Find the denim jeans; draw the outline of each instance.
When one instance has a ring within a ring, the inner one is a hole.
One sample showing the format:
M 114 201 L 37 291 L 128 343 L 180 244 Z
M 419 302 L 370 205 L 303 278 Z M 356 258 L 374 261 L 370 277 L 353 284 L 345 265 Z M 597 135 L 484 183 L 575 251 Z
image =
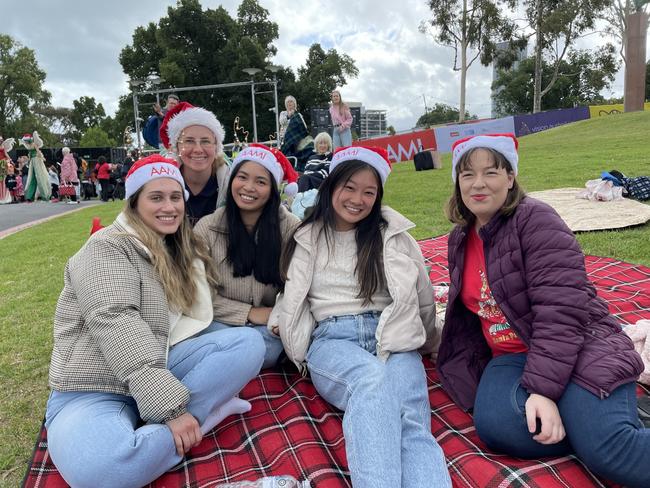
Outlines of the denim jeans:
M 141 424 L 136 403 L 132 397 L 104 392 L 66 392 L 52 391 L 46 410 L 46 423 L 49 451 L 53 461 L 66 482 L 75 487 L 141 487 L 153 481 L 182 460 L 177 453 L 171 432 L 165 424 Z M 168 368 L 190 391 L 188 410 L 199 422 L 202 432 L 206 433 L 218 423 L 215 416 L 220 407 L 233 398 L 259 371 L 264 355 L 264 346 L 259 334 L 248 328 L 238 328 L 188 338 L 169 349 Z
M 350 146 L 352 145 L 352 138 L 351 129 L 349 128 L 340 133 L 336 126 L 333 130 L 333 149 Z
M 255 325 L 247 327 L 257 331 L 262 336 L 266 348 L 262 368 L 263 369 L 269 368 L 275 366 L 279 357 L 283 351 L 283 345 L 280 338 L 269 331 L 266 325 Z M 216 331 L 243 327 L 241 326 L 234 326 L 216 321 L 213 321 L 202 333 L 202 334 Z
M 635 383 L 630 383 L 619 386 L 604 400 L 570 381 L 557 405 L 567 436 L 562 442 L 552 445 L 544 445 L 536 442 L 528 431 L 525 414 L 525 403 L 529 395 L 520 383 L 526 360 L 526 353 L 505 355 L 494 358 L 489 362 L 480 380 L 474 407 L 474 422 L 479 436 L 491 449 L 522 458 L 534 458 L 574 454 L 592 471 L 612 481 L 631 487 L 650 487 L 650 473 L 646 464 L 650 459 L 650 429 L 644 429 L 638 418 Z
M 431 415 L 425 374 L 420 355 L 415 351 L 391 354 L 386 363 L 376 356 L 376 331 L 379 315 L 376 311 L 362 314 L 333 317 L 319 322 L 312 336 L 313 340 L 307 355 L 308 366 L 314 386 L 324 399 L 344 412 L 343 425 L 347 458 L 353 486 L 357 488 L 408 487 L 450 487 L 451 483 L 443 452 L 431 433 Z

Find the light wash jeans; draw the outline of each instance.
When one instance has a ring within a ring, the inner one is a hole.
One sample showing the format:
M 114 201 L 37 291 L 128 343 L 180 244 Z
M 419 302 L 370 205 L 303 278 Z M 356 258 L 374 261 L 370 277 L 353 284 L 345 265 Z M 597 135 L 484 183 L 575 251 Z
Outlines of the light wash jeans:
M 352 138 L 351 129 L 349 128 L 343 131 L 341 134 L 336 126 L 333 130 L 333 149 L 350 146 L 352 145 Z
M 619 386 L 608 397 L 601 399 L 572 381 L 568 383 L 561 398 L 556 402 L 566 433 L 565 439 L 559 443 L 547 445 L 536 442 L 526 426 L 525 404 L 530 394 L 520 384 L 527 357 L 525 353 L 504 355 L 493 358 L 486 367 L 481 377 L 474 405 L 474 421 L 478 435 L 492 450 L 523 458 L 534 458 L 574 454 L 592 471 L 614 482 L 633 488 L 650 488 L 650 471 L 647 464 L 650 459 L 650 430 L 643 427 L 638 417 L 635 382 Z
M 263 369 L 269 368 L 275 366 L 281 353 L 283 352 L 283 345 L 280 338 L 269 331 L 266 325 L 236 326 L 222 323 L 214 320 L 201 334 L 222 330 L 245 327 L 254 329 L 262 336 L 266 348 L 262 368 Z
M 380 313 L 369 312 L 364 314 L 333 317 L 319 322 L 312 336 L 313 340 L 307 355 L 308 366 L 314 386 L 324 399 L 344 412 L 343 429 L 352 484 L 356 488 L 434 487 L 439 488 L 452 487 L 443 452 L 431 433 L 431 416 L 425 374 L 420 355 L 416 351 L 391 354 L 386 363 L 377 358 L 375 333 Z
M 62 477 L 73 487 L 115 488 L 141 487 L 149 483 L 180 462 L 182 458 L 178 456 L 170 429 L 164 424 L 141 424 L 136 403 L 132 397 L 104 392 L 63 392 L 53 391 L 47 404 L 46 419 L 49 452 Z M 190 391 L 188 410 L 199 422 L 202 432 L 206 433 L 219 422 L 213 418 L 220 406 L 232 399 L 259 372 L 264 354 L 264 345 L 259 334 L 248 328 L 239 328 L 191 337 L 173 346 L 169 351 L 168 368 Z

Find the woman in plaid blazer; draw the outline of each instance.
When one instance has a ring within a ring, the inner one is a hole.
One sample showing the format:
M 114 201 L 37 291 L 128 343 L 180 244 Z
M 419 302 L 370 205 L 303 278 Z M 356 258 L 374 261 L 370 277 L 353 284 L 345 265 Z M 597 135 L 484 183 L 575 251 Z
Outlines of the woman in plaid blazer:
M 113 224 L 95 234 L 67 263 L 64 275 L 64 287 L 57 304 L 54 325 L 54 344 L 50 369 L 51 392 L 46 411 L 49 451 L 63 478 L 73 487 L 139 487 L 149 483 L 179 462 L 187 451 L 198 444 L 204 435 L 229 414 L 246 412 L 251 405 L 235 397 L 244 385 L 259 372 L 265 353 L 264 341 L 258 333 L 248 328 L 202 333 L 212 321 L 212 303 L 209 283 L 214 281 L 209 258 L 204 244 L 193 235 L 185 214 L 186 189 L 176 162 L 156 155 L 136 162 L 126 176 L 126 206 Z

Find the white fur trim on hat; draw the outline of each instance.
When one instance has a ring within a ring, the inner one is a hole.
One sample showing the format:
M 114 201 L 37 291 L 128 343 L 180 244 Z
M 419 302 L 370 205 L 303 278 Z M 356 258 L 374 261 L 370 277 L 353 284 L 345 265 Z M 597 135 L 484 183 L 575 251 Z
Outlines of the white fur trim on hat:
M 186 109 L 171 117 L 168 123 L 168 135 L 171 147 L 175 148 L 179 137 L 183 129 L 193 125 L 197 125 L 206 127 L 214 133 L 217 144 L 217 152 L 221 152 L 223 148 L 223 143 L 225 132 L 221 124 L 213 113 L 201 107 L 192 107 Z
M 334 155 L 330 164 L 330 174 L 340 164 L 346 161 L 358 160 L 366 163 L 373 167 L 378 173 L 384 186 L 387 178 L 391 171 L 391 168 L 389 162 L 377 152 L 360 146 L 352 146 L 338 151 Z
M 275 156 L 271 151 L 265 148 L 257 146 L 248 146 L 238 153 L 231 166 L 231 174 L 233 174 L 236 167 L 243 162 L 252 161 L 261 165 L 271 173 L 277 184 L 279 186 L 283 179 L 284 175 L 282 168 Z
M 128 175 L 125 184 L 125 198 L 128 199 L 147 183 L 155 179 L 162 178 L 170 178 L 178 182 L 183 190 L 185 202 L 189 197 L 189 193 L 185 187 L 185 183 L 179 168 L 171 164 L 163 162 L 150 162 L 139 167 L 134 171 Z
M 518 159 L 517 144 L 513 136 L 500 134 L 496 135 L 480 135 L 469 138 L 465 140 L 458 141 L 452 148 L 452 179 L 455 183 L 457 176 L 456 168 L 463 155 L 469 151 L 476 148 L 487 148 L 492 149 L 500 153 L 510 162 L 515 176 L 518 174 Z

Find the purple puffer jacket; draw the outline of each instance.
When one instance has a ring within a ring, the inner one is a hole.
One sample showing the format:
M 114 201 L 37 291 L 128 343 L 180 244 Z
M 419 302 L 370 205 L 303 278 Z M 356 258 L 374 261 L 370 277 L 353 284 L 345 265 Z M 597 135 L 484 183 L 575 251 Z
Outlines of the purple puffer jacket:
M 607 397 L 617 386 L 636 380 L 643 369 L 642 359 L 634 350 L 631 341 L 608 311 L 606 303 L 599 298 L 585 271 L 584 256 L 572 233 L 554 210 L 540 201 L 526 196 L 509 218 L 498 214 L 478 232 L 484 243 L 487 277 L 493 296 L 510 324 L 529 349 L 521 384 L 531 393 L 537 393 L 556 401 L 561 397 L 568 382 L 572 381 L 601 398 Z M 448 246 L 449 271 L 451 280 L 445 322 L 438 356 L 437 367 L 442 385 L 456 403 L 466 410 L 473 407 L 477 386 L 484 368 L 492 355 L 482 334 L 478 317 L 466 309 L 460 297 L 467 229 L 458 227 L 450 234 Z

